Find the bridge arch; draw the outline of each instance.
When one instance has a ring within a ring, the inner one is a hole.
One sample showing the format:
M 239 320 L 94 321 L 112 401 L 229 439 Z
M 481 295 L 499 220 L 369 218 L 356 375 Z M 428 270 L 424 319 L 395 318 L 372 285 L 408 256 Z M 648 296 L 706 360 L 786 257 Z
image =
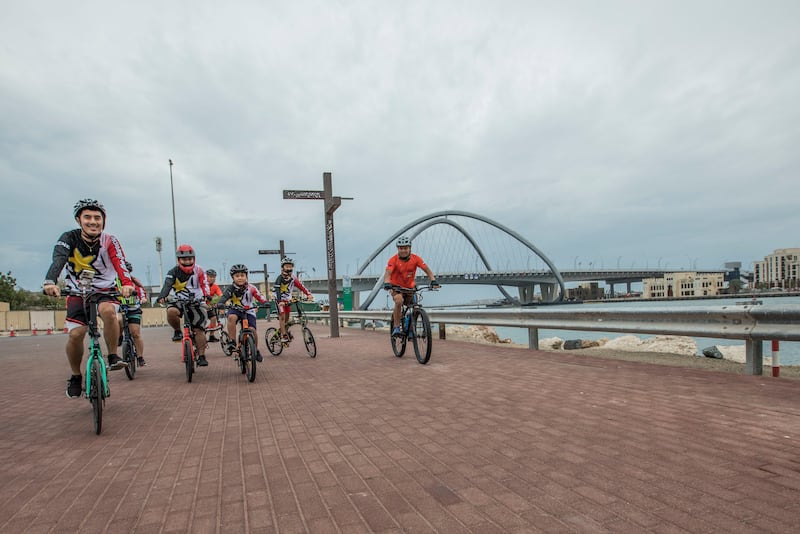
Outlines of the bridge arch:
M 496 228 L 510 236 L 541 259 L 549 268 L 559 286 L 559 291 L 553 293 L 550 302 L 557 302 L 562 300 L 566 292 L 562 276 L 551 260 L 529 241 L 513 230 L 489 218 L 469 212 L 457 210 L 446 210 L 432 213 L 419 218 L 407 224 L 397 231 L 377 248 L 359 267 L 356 274 L 361 275 L 376 257 L 400 236 L 421 224 L 411 235 L 412 239 L 416 237 L 430 227 L 440 224 L 448 225 L 454 228 L 464 236 L 476 252 L 483 264 L 489 271 L 493 270 L 485 254 L 475 240 L 462 226 L 446 218 L 450 216 L 459 216 L 478 220 Z M 384 285 L 380 275 L 374 287 L 365 301 L 359 308 L 367 309 Z M 502 286 L 498 285 L 498 289 L 506 298 L 512 299 Z

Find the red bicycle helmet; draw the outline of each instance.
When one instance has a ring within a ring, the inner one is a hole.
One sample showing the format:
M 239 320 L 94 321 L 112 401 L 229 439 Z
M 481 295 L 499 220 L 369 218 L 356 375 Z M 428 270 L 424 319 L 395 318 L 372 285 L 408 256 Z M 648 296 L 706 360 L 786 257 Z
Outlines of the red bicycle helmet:
M 178 248 L 176 252 L 176 256 L 178 259 L 183 258 L 188 258 L 195 259 L 195 253 L 193 249 L 190 245 L 186 244 L 181 244 Z M 192 272 L 194 268 L 194 262 L 190 265 L 187 266 L 182 264 L 178 260 L 178 265 L 180 269 L 184 272 L 188 274 Z

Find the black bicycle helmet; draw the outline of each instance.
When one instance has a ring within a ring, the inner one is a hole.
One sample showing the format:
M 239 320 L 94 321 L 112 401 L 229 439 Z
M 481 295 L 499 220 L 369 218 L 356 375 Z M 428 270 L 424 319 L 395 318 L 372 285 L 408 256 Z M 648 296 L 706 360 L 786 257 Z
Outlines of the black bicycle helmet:
M 90 198 L 86 198 L 78 201 L 74 206 L 74 217 L 77 218 L 79 217 L 81 212 L 86 209 L 91 209 L 99 211 L 102 213 L 104 221 L 106 217 L 106 212 L 104 206 L 98 201 Z
M 217 276 L 216 270 L 210 269 L 206 271 L 207 276 Z
M 248 274 L 248 267 L 242 264 L 234 264 L 230 269 L 230 275 L 232 276 L 236 273 L 243 273 Z

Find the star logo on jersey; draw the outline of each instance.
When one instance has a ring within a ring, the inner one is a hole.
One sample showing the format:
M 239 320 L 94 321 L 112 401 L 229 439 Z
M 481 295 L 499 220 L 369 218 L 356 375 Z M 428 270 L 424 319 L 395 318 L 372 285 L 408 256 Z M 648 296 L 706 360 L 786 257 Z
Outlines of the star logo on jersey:
M 235 306 L 242 306 L 241 297 L 237 297 L 236 295 L 232 295 L 231 298 L 231 300 Z
M 96 257 L 95 255 L 91 255 L 83 256 L 77 248 L 73 251 L 73 255 L 67 260 L 73 265 L 74 272 L 77 274 L 81 273 L 84 270 L 93 270 L 91 265 Z
M 180 281 L 176 279 L 173 284 L 173 288 L 176 294 L 186 290 L 186 287 L 189 281 L 189 279 L 183 282 L 180 282 Z

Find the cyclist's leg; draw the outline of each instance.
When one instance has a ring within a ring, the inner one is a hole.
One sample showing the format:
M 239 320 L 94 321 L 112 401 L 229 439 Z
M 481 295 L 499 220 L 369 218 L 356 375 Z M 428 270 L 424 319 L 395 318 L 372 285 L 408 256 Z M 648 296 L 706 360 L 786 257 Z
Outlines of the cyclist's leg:
M 187 310 L 193 328 L 195 345 L 197 350 L 198 365 L 202 366 L 207 365 L 205 356 L 205 352 L 207 345 L 207 341 L 205 335 L 205 329 L 208 320 L 207 315 L 207 308 L 203 303 L 192 307 Z
M 141 307 L 136 310 L 131 310 L 128 314 L 128 328 L 135 347 L 136 348 L 137 356 L 142 365 L 144 361 L 143 355 L 144 353 L 144 345 L 141 333 Z
M 68 322 L 68 336 L 65 350 L 70 368 L 73 375 L 81 375 L 81 365 L 84 347 L 84 340 L 87 330 L 87 326 Z
M 278 301 L 278 310 L 279 324 L 281 336 L 283 338 L 287 337 L 286 323 L 288 318 L 290 314 L 290 307 L 289 303 L 282 301 Z
M 226 329 L 229 337 L 231 341 L 235 346 L 236 342 L 236 326 L 238 318 L 234 310 L 229 310 L 227 316 L 227 322 Z
M 392 317 L 392 328 L 399 327 L 401 323 L 401 314 L 403 301 L 404 297 L 403 293 L 392 290 L 392 297 L 394 301 L 394 307 Z
M 103 335 L 109 355 L 116 354 L 116 350 L 119 333 L 119 323 L 117 320 L 117 306 L 114 302 L 108 301 L 103 301 L 98 303 L 98 315 L 103 321 Z
M 169 325 L 173 328 L 174 332 L 173 337 L 173 341 L 180 341 L 180 337 L 182 337 L 182 317 L 181 312 L 179 308 L 171 305 L 167 309 L 167 321 Z

